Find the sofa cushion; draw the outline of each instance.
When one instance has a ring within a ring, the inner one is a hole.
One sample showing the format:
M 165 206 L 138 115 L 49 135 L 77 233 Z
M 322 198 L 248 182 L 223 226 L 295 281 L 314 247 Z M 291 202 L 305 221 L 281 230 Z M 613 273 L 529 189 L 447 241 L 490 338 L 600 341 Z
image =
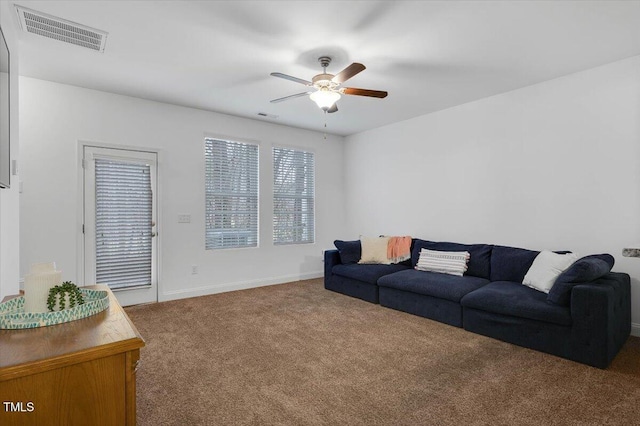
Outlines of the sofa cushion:
M 334 243 L 335 246 L 338 250 L 342 265 L 343 264 L 357 263 L 361 259 L 361 244 L 359 240 L 351 241 L 335 240 Z
M 468 268 L 467 265 L 470 256 L 469 252 L 452 252 L 428 250 L 423 248 L 420 253 L 418 261 L 415 267 L 416 270 L 443 273 L 460 276 L 464 275 Z
M 522 283 L 524 277 L 530 268 L 539 252 L 520 248 L 496 245 L 492 246 L 491 261 L 491 270 L 490 281 L 510 281 Z M 572 253 L 569 251 L 553 251 L 553 253 L 560 254 Z
M 337 265 L 332 268 L 332 273 L 338 275 L 372 284 L 376 284 L 379 278 L 383 276 L 408 269 L 408 266 L 400 264 L 391 264 L 387 265 L 379 264 L 350 264 L 342 265 Z
M 361 245 L 361 257 L 358 263 L 363 264 L 391 264 L 391 262 L 388 258 L 388 245 L 390 237 L 361 237 L 360 241 Z
M 546 302 L 547 295 L 541 292 L 525 286 L 518 282 L 498 281 L 489 284 L 464 296 L 461 301 L 462 306 L 493 313 L 541 321 L 568 326 L 572 321 L 569 307 L 553 305 Z
M 559 254 L 546 250 L 542 250 L 536 257 L 530 268 L 523 279 L 522 284 L 548 294 L 558 277 L 574 263 L 579 257 L 576 253 Z
M 459 302 L 464 295 L 489 283 L 487 279 L 469 276 L 458 276 L 446 274 L 410 269 L 381 277 L 378 281 L 379 287 L 387 287 L 448 300 L 455 302 Z
M 586 256 L 578 260 L 574 263 L 558 277 L 550 291 L 547 298 L 547 302 L 569 306 L 571 292 L 574 286 L 580 283 L 591 282 L 607 274 L 614 267 L 615 259 L 609 254 L 594 255 Z
M 439 251 L 466 251 L 470 253 L 470 258 L 468 264 L 466 275 L 488 279 L 490 277 L 491 257 L 492 246 L 484 244 L 465 244 L 446 242 L 435 242 L 423 240 L 416 240 L 413 247 L 412 256 L 412 267 L 416 265 L 422 248 Z
M 493 246 L 491 257 L 491 273 L 490 277 L 491 281 L 509 281 L 522 283 L 523 279 L 539 252 L 520 248 L 501 246 Z

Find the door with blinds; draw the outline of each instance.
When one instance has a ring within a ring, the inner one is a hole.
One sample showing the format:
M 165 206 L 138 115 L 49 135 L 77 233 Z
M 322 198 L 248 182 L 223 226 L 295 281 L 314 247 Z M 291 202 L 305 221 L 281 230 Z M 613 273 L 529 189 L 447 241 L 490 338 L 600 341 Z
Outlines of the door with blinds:
M 123 306 L 157 301 L 157 264 L 156 189 L 157 153 L 84 146 L 84 284 L 107 284 Z

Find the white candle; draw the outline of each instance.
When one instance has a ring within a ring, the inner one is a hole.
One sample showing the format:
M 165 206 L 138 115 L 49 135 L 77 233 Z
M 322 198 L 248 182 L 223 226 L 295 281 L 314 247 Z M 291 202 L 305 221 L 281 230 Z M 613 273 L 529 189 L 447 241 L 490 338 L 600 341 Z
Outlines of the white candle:
M 25 296 L 25 301 L 24 308 L 25 312 L 48 312 L 47 301 L 49 290 L 53 287 L 62 283 L 62 271 L 55 271 L 55 262 L 32 265 L 30 272 L 25 277 L 24 288 Z

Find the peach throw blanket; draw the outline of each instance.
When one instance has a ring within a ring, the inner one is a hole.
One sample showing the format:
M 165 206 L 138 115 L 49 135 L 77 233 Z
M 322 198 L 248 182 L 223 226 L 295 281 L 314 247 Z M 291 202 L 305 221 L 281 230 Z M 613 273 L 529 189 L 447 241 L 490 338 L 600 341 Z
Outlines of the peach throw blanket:
M 388 244 L 387 251 L 387 258 L 393 263 L 398 263 L 410 259 L 411 255 L 410 249 L 412 240 L 410 236 L 402 236 L 398 237 L 390 237 Z

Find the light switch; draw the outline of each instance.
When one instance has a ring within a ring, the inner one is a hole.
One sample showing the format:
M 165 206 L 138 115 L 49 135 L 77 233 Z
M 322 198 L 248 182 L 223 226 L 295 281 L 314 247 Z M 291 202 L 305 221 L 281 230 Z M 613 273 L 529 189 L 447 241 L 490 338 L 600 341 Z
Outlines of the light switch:
M 178 215 L 178 223 L 191 223 L 191 215 L 187 214 L 181 214 L 183 215 Z

